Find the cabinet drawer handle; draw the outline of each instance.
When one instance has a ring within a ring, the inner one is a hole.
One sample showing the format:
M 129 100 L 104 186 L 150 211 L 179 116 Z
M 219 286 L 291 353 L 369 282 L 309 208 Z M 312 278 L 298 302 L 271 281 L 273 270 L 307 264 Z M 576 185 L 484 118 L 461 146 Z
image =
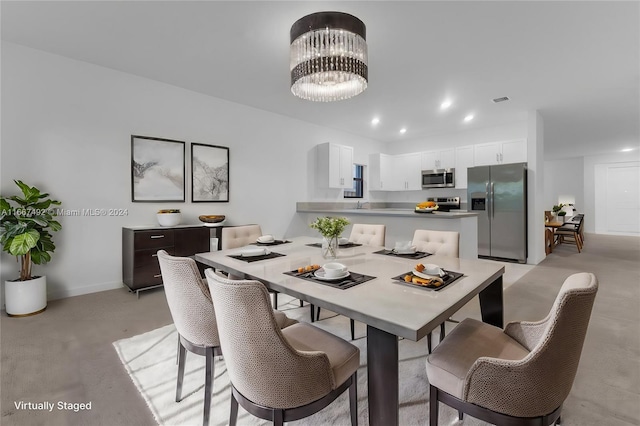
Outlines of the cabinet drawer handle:
M 152 254 L 152 257 L 157 257 L 157 252 L 156 254 Z
M 154 278 L 158 278 L 162 276 L 161 274 L 156 274 L 158 275 L 154 275 Z
M 153 235 L 149 237 L 152 239 L 164 238 L 166 236 L 164 235 Z

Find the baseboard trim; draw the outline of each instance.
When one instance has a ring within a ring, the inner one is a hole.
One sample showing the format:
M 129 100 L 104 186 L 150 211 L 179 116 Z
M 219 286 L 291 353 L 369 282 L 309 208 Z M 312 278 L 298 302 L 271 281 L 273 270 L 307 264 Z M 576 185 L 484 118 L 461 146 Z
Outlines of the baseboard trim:
M 60 299 L 99 292 L 121 288 L 125 285 L 120 281 L 116 281 L 114 282 L 109 282 L 97 284 L 74 288 L 57 290 L 47 294 L 47 300 L 53 300 Z

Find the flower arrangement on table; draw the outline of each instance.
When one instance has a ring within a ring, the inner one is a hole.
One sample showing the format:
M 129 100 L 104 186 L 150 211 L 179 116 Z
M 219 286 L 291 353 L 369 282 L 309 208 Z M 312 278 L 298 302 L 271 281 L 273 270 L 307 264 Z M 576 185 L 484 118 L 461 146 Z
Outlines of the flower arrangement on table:
M 338 240 L 345 228 L 345 227 L 351 223 L 344 217 L 318 217 L 315 221 L 310 224 L 310 227 L 319 231 L 324 238 L 322 256 L 328 258 L 337 258 Z

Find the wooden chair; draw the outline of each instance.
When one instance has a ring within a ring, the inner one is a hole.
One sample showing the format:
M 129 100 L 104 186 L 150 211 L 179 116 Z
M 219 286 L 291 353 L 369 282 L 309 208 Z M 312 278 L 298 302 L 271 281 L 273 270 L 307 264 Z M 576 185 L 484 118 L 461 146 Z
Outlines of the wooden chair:
M 566 223 L 562 226 L 556 229 L 555 233 L 557 244 L 568 243 L 575 244 L 577 248 L 579 253 L 582 251 L 583 245 L 583 230 L 584 218 L 583 216 L 579 218 L 578 224 L 572 223 Z
M 559 423 L 563 403 L 570 391 L 575 377 L 598 285 L 596 277 L 590 273 L 577 273 L 566 279 L 549 314 L 543 320 L 535 322 L 513 322 L 508 324 L 504 330 L 473 319 L 465 319 L 447 336 L 427 359 L 426 369 L 430 386 L 430 426 L 438 426 L 438 403 L 442 402 L 458 410 L 460 421 L 464 413 L 492 424 L 515 426 L 545 426 Z
M 360 361 L 360 353 L 357 347 L 325 331 L 306 323 L 299 323 L 281 330 L 277 325 L 269 304 L 268 292 L 261 282 L 249 280 L 227 280 L 207 268 L 205 272 L 217 315 L 220 341 L 225 353 L 226 365 L 231 384 L 231 404 L 229 426 L 236 426 L 239 405 L 254 416 L 271 421 L 276 426 L 307 417 L 323 409 L 349 388 L 351 426 L 357 425 L 357 371 Z

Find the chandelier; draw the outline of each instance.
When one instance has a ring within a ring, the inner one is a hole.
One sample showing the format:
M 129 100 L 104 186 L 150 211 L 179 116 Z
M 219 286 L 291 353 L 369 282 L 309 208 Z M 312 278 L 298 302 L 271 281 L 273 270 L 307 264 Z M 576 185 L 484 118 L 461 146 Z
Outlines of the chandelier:
M 361 93 L 367 88 L 368 72 L 368 59 L 365 24 L 359 19 L 349 14 L 340 12 L 319 12 L 302 17 L 292 25 L 290 32 L 290 58 L 291 90 L 294 95 L 306 100 L 326 102 L 348 99 Z

